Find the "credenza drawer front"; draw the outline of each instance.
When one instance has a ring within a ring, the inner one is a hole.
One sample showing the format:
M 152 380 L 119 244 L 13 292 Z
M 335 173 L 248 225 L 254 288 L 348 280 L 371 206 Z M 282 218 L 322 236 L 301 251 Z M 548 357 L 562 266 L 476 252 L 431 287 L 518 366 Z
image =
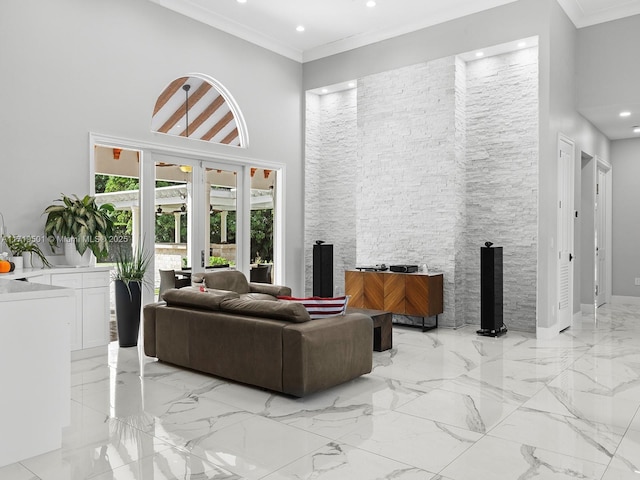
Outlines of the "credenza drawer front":
M 51 284 L 57 286 L 69 288 L 80 289 L 82 288 L 82 273 L 71 273 L 67 274 L 64 273 L 60 274 L 51 274 Z
M 405 275 L 384 275 L 384 305 L 383 310 L 391 312 L 396 312 L 400 314 L 405 312 Z
M 348 306 L 355 308 L 364 308 L 364 286 L 363 282 L 364 278 L 362 272 L 350 271 L 345 271 L 345 294 L 350 296 Z
M 364 275 L 364 303 L 366 308 L 377 310 L 384 310 L 384 274 L 378 273 L 366 272 Z
M 109 272 L 94 272 L 83 274 L 83 288 L 92 288 L 108 286 L 109 284 Z
M 429 290 L 428 283 L 430 277 L 424 276 L 419 276 L 405 275 L 406 286 L 405 307 L 405 312 L 407 315 L 422 316 L 430 316 L 428 303 L 429 295 Z

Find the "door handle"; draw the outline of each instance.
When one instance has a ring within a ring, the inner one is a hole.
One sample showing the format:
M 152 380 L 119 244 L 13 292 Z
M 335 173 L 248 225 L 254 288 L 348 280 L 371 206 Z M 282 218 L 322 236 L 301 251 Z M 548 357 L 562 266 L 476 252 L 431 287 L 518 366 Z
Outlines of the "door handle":
M 569 255 L 569 261 L 571 262 L 573 259 L 574 258 L 572 254 L 570 252 Z

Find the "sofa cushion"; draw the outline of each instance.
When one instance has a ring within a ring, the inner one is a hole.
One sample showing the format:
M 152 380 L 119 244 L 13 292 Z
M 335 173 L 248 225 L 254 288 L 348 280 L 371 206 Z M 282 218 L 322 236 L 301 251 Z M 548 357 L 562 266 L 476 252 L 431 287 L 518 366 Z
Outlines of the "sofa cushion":
M 315 297 L 299 298 L 288 296 L 278 296 L 278 300 L 285 302 L 289 302 L 292 304 L 301 304 L 307 311 L 311 319 L 319 319 L 339 315 L 344 315 L 347 307 L 349 296 L 344 296 L 331 298 L 321 297 Z
M 267 294 L 273 296 L 274 298 L 278 296 L 290 296 L 292 292 L 290 288 L 285 286 L 279 285 L 265 284 L 249 282 L 249 288 L 251 293 L 258 293 Z
M 272 295 L 264 293 L 256 293 L 253 292 L 249 293 L 240 295 L 240 299 L 255 300 L 274 301 L 278 301 L 276 297 Z
M 302 323 L 311 320 L 310 316 L 302 305 L 295 303 L 281 302 L 265 300 L 259 300 L 226 298 L 219 304 L 222 311 L 239 315 L 245 315 L 253 317 L 260 317 L 272 319 L 282 320 L 295 323 Z
M 202 292 L 196 289 L 186 288 L 181 289 L 170 289 L 164 292 L 163 297 L 168 306 L 176 306 L 209 310 L 215 311 L 220 310 L 220 303 L 225 299 L 234 298 L 238 298 L 238 294 L 234 292 L 222 291 L 206 291 Z
M 237 298 L 240 296 L 236 292 L 225 290 L 206 288 L 202 285 L 199 286 L 193 285 L 189 287 L 184 287 L 188 290 L 199 292 L 204 292 L 208 293 L 212 295 L 222 296 L 226 296 L 232 298 Z
M 233 270 L 228 271 L 206 272 L 203 276 L 203 282 L 207 288 L 231 291 L 241 294 L 250 293 L 249 284 L 246 277 L 242 272 Z

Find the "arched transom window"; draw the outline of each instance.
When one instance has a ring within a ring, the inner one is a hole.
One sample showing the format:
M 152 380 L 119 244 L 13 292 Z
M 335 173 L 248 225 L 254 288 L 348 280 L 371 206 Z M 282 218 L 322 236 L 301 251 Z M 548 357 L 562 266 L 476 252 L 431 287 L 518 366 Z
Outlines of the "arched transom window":
M 248 141 L 245 123 L 237 104 L 226 89 L 212 78 L 199 74 L 192 74 L 178 78 L 168 85 L 157 99 L 152 118 L 152 131 L 172 135 L 216 143 L 247 148 Z

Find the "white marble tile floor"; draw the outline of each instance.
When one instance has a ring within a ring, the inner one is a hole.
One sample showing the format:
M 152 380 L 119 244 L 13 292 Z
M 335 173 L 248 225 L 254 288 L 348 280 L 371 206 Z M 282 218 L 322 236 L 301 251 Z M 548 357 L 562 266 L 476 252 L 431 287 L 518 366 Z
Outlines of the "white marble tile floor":
M 120 348 L 116 345 L 73 353 L 71 387 L 71 425 L 64 430 L 62 448 L 0 469 L 0 480 L 218 480 L 378 480 L 382 479 L 407 480 L 640 480 L 640 306 L 616 305 L 600 307 L 595 318 L 587 315 L 552 341 L 537 340 L 534 335 L 511 331 L 497 339 L 477 336 L 473 325 L 456 330 L 438 329 L 423 333 L 415 329 L 394 326 L 394 349 L 375 353 L 372 373 L 340 386 L 298 399 L 164 364 L 143 355 L 142 348 Z

